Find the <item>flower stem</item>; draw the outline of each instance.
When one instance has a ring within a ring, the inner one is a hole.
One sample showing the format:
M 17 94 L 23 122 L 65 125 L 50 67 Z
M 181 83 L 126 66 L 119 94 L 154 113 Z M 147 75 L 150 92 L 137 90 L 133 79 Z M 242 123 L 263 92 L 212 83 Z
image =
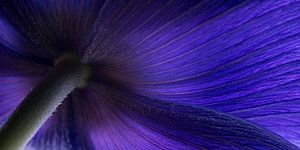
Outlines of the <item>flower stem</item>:
M 3 126 L 0 131 L 0 150 L 16 150 L 23 149 L 30 140 L 35 134 L 38 130 L 52 114 L 67 96 L 70 93 L 76 88 L 85 86 L 90 73 L 90 70 L 88 66 L 80 63 L 76 56 L 68 53 L 69 54 L 62 55 L 58 60 L 54 68 L 45 79 L 42 80 L 25 98 L 22 102 L 16 109 L 8 120 Z

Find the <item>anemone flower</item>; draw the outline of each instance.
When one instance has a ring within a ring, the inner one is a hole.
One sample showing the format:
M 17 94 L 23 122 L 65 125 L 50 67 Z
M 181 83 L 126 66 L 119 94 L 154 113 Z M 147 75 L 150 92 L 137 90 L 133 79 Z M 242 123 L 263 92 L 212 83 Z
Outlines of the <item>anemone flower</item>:
M 214 149 L 229 150 L 234 149 L 289 150 L 300 149 L 300 28 L 300 1 L 284 0 L 244 1 L 200 0 L 146 0 L 37 0 L 9 0 L 0 2 L 0 118 L 1 123 L 0 140 L 0 150 L 22 149 L 55 150 L 132 149 Z

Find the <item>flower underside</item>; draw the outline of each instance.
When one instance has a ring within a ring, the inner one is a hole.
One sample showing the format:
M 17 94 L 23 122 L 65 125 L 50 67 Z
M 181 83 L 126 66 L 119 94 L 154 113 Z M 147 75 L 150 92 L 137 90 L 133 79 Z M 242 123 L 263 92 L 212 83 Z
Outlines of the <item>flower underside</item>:
M 300 103 L 299 98 L 300 70 L 300 2 L 292 0 L 264 1 L 187 0 L 165 1 L 155 0 L 151 1 L 135 0 L 123 1 L 113 0 L 109 1 L 103 0 L 10 0 L 1 2 L 0 13 L 0 149 L 9 149 L 9 145 L 41 150 L 104 149 L 266 149 L 300 149 Z

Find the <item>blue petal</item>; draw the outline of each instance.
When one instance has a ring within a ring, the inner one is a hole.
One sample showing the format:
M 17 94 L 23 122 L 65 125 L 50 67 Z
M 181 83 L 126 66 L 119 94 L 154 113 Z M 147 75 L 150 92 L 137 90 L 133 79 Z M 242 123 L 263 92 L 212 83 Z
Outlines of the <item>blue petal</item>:
M 183 33 L 188 32 L 199 25 L 233 8 L 242 1 L 220 1 L 216 0 L 210 1 L 201 1 L 193 0 L 185 1 L 181 0 L 177 1 L 150 1 L 146 2 L 137 0 L 132 1 L 106 1 L 100 11 L 94 27 L 90 35 L 91 39 L 90 45 L 88 46 L 87 61 L 98 62 L 102 63 L 106 59 L 111 60 L 117 59 L 125 62 L 143 55 L 152 53 L 152 49 L 165 44 Z M 131 61 L 133 65 L 137 61 Z M 125 57 L 118 58 L 120 55 Z M 143 64 L 144 61 L 138 62 Z M 147 58 L 140 58 L 147 60 Z
M 0 77 L 0 84 L 1 82 L 0 91 L 0 125 L 1 127 L 15 108 L 31 90 L 33 86 L 36 81 L 36 78 L 32 77 L 16 76 L 9 76 L 7 77 Z
M 94 84 L 89 86 L 74 102 L 76 123 L 84 143 L 90 149 L 97 149 L 101 148 L 106 149 L 177 149 L 259 149 L 263 150 L 288 149 L 297 149 L 296 147 L 277 135 L 269 131 L 235 117 L 203 108 L 164 102 L 156 99 L 152 99 L 127 92 L 123 90 L 119 90 L 103 85 L 98 85 Z
M 162 100 L 186 105 L 205 106 L 215 110 L 226 112 L 252 121 L 282 136 L 295 144 L 299 144 L 299 96 L 298 92 L 299 78 L 299 19 L 300 11 L 299 2 L 289 1 L 249 1 L 232 3 L 220 1 L 155 1 L 147 3 L 139 1 L 124 2 L 112 1 L 97 1 L 97 5 L 90 1 L 79 6 L 80 1 L 55 1 L 26 2 L 8 1 L 1 6 L 10 20 L 23 34 L 29 37 L 29 41 L 53 53 L 59 52 L 63 49 L 70 49 L 82 52 L 82 58 L 87 62 L 94 63 L 100 78 L 107 77 L 119 86 L 125 87 L 136 93 Z M 21 49 L 23 46 L 13 46 L 9 44 L 17 38 L 0 38 L 0 41 L 8 41 L 4 46 L 13 49 Z M 5 65 L 13 61 L 3 61 L 4 72 L 14 72 L 22 67 L 16 66 L 11 69 Z M 11 28 L 4 29 L 0 18 L 0 35 L 6 31 L 11 31 Z M 258 135 L 264 137 L 266 131 L 260 128 Z M 275 135 L 276 139 L 270 138 L 277 144 L 282 139 Z M 183 105 L 183 110 L 191 110 L 192 108 Z M 154 121 L 145 119 L 146 122 L 152 125 Z M 7 32 L 7 35 L 17 35 L 13 32 Z M 166 110 L 172 110 L 168 102 Z M 98 138 L 92 138 L 95 143 L 99 142 Z M 92 34 L 87 35 L 91 27 Z M 222 114 L 213 112 L 217 116 Z M 95 137 L 100 136 L 97 131 Z M 108 134 L 102 138 L 107 139 Z M 147 111 L 153 113 L 152 109 Z M 178 142 L 173 140 L 167 142 Z M 155 107 L 154 110 L 161 110 Z
M 16 107 L 30 91 L 47 71 L 49 69 L 46 66 L 37 64 L 29 59 L 13 52 L 5 47 L 3 47 L 0 42 L 0 84 L 1 82 L 0 91 L 0 124 L 3 124 L 6 119 Z
M 75 112 L 73 108 L 73 102 L 75 98 L 73 94 L 72 94 L 67 98 L 65 99 L 63 104 L 59 106 L 57 110 L 44 124 L 34 137 L 28 144 L 26 148 L 26 149 L 31 150 L 78 150 L 87 149 L 81 144 L 77 128 L 75 122 Z
M 34 46 L 30 43 L 20 34 L 15 30 L 0 13 L 0 84 L 1 82 L 0 91 L 0 126 L 2 126 L 5 122 L 9 116 L 24 98 L 31 90 L 44 75 L 48 71 L 49 67 L 45 63 L 46 61 L 42 60 L 42 55 L 39 55 L 39 53 L 36 53 Z
M 39 61 L 39 63 L 43 63 L 47 62 L 47 59 L 49 62 L 49 54 L 35 46 L 24 37 L 8 20 L 0 10 L 0 46 L 2 47 L 6 47 L 6 50 L 11 52 L 22 56 L 22 57 L 26 57 L 29 59 Z
M 13 0 L 11 1 L 6 1 L 2 2 L 0 7 L 2 11 L 9 20 L 14 26 L 18 30 L 31 42 L 40 48 L 44 48 L 40 52 L 44 54 L 42 55 L 49 54 L 52 56 L 56 56 L 64 51 L 78 51 L 85 47 L 86 42 L 85 39 L 88 38 L 87 35 L 94 23 L 94 21 L 97 16 L 98 12 L 102 6 L 104 1 L 91 1 L 71 0 L 63 1 L 59 0 L 43 1 L 37 1 L 33 0 L 23 1 Z
M 299 63 L 300 59 L 300 1 L 281 1 L 245 1 L 241 3 L 230 4 L 220 1 L 198 2 L 192 1 L 178 1 L 171 3 L 155 2 L 151 5 L 145 4 L 128 4 L 125 9 L 119 12 L 123 5 L 106 4 L 102 12 L 108 19 L 101 22 L 97 31 L 94 42 L 89 50 L 94 53 L 88 56 L 95 65 L 100 80 L 110 80 L 115 85 L 127 88 L 136 93 L 166 101 L 179 103 L 187 105 L 200 106 L 231 114 L 249 120 L 282 136 L 300 147 L 300 105 L 299 101 L 300 67 Z

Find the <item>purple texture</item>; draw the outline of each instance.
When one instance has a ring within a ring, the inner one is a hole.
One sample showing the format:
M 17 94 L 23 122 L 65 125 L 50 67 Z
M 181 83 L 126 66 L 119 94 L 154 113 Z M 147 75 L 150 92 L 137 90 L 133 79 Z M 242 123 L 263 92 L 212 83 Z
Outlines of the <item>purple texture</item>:
M 241 1 L 204 0 L 152 1 L 133 0 L 128 1 L 68 0 L 49 0 L 33 1 L 12 0 L 1 2 L 0 11 L 0 124 L 4 122 L 19 103 L 34 86 L 53 66 L 54 59 L 66 51 L 75 51 L 80 57 L 82 62 L 90 65 L 93 71 L 91 79 L 86 89 L 74 91 L 48 120 L 28 145 L 28 149 L 232 149 L 297 149 L 300 145 L 300 64 L 300 1 L 285 0 Z

